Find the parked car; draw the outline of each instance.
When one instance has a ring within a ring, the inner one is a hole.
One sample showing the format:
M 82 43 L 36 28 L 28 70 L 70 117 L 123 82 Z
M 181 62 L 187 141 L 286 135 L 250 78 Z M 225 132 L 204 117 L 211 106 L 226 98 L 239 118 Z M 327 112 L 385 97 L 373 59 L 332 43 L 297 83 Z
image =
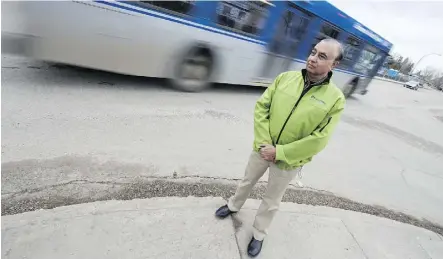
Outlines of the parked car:
M 403 86 L 409 88 L 409 89 L 418 90 L 419 86 L 419 82 L 415 81 L 410 81 L 406 82 Z

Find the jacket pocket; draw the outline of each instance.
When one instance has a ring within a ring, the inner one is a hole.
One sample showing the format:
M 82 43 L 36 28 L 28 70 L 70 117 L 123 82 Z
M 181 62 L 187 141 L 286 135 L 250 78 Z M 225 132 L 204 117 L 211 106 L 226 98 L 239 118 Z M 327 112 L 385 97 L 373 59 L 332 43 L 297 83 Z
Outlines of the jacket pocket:
M 331 121 L 332 117 L 329 117 L 326 124 L 325 125 L 321 127 L 319 131 L 322 132 L 328 125 Z
M 305 99 L 305 105 L 310 106 L 312 106 L 322 110 L 326 112 L 328 111 L 330 107 L 329 106 L 326 102 L 312 95 Z

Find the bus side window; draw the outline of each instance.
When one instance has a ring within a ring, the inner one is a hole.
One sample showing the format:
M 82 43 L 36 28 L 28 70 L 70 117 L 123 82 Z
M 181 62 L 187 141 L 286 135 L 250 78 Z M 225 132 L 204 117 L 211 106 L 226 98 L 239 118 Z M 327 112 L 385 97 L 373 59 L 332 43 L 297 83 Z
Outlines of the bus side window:
M 325 22 L 322 26 L 320 30 L 315 38 L 313 43 L 310 49 L 309 48 L 308 57 L 310 52 L 311 53 L 315 46 L 316 45 L 322 40 L 327 38 L 331 38 L 336 39 L 338 38 L 340 32 L 339 29 Z
M 228 28 L 232 30 L 244 33 L 252 34 L 256 35 L 261 32 L 265 18 L 266 18 L 268 10 L 267 9 L 268 7 L 265 3 L 253 1 L 224 1 L 218 3 L 217 10 L 217 23 L 221 26 Z
M 362 50 L 360 57 L 354 66 L 354 70 L 359 73 L 361 73 L 365 75 L 368 75 L 373 71 L 377 64 L 379 60 L 382 56 L 380 55 L 378 50 L 375 47 L 368 45 Z
M 359 52 L 359 48 L 361 44 L 355 37 L 349 36 L 346 40 L 343 46 L 344 51 L 343 58 L 339 65 L 340 68 L 348 69 L 352 68 L 352 66 L 357 57 L 357 55 Z
M 298 15 L 291 10 L 287 10 L 283 16 L 274 42 L 270 46 L 270 50 L 274 53 L 291 57 L 295 56 L 297 49 L 305 34 L 306 33 L 309 22 L 308 18 Z
M 149 5 L 157 9 L 170 11 L 174 13 L 184 14 L 188 14 L 194 6 L 194 1 L 137 1 L 143 4 Z

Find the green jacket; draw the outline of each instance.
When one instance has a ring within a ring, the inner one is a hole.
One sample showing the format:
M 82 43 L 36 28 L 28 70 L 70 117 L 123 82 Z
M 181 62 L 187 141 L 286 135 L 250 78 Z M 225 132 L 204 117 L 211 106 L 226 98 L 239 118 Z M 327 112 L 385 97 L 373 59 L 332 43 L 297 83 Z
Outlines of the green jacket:
M 325 148 L 339 120 L 345 105 L 345 98 L 342 92 L 330 80 L 332 71 L 322 83 L 309 86 L 305 81 L 306 75 L 306 69 L 301 71 L 291 71 L 280 74 L 267 89 L 256 103 L 254 118 L 254 150 L 258 152 L 261 144 L 273 144 L 276 148 L 276 165 L 283 170 L 290 170 L 301 166 L 311 161 L 313 156 Z M 301 97 L 306 85 L 309 90 Z

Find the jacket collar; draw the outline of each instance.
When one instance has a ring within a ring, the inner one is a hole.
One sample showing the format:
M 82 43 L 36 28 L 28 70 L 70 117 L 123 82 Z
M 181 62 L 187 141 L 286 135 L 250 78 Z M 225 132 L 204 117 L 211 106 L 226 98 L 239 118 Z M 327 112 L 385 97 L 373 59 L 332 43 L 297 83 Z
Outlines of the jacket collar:
M 314 84 L 312 85 L 322 85 L 327 84 L 329 83 L 331 78 L 333 74 L 333 72 L 331 71 L 329 71 L 326 78 L 321 81 Z M 306 69 L 302 69 L 301 71 L 303 78 L 303 79 L 305 83 L 310 83 L 308 82 L 307 81 L 307 71 Z

